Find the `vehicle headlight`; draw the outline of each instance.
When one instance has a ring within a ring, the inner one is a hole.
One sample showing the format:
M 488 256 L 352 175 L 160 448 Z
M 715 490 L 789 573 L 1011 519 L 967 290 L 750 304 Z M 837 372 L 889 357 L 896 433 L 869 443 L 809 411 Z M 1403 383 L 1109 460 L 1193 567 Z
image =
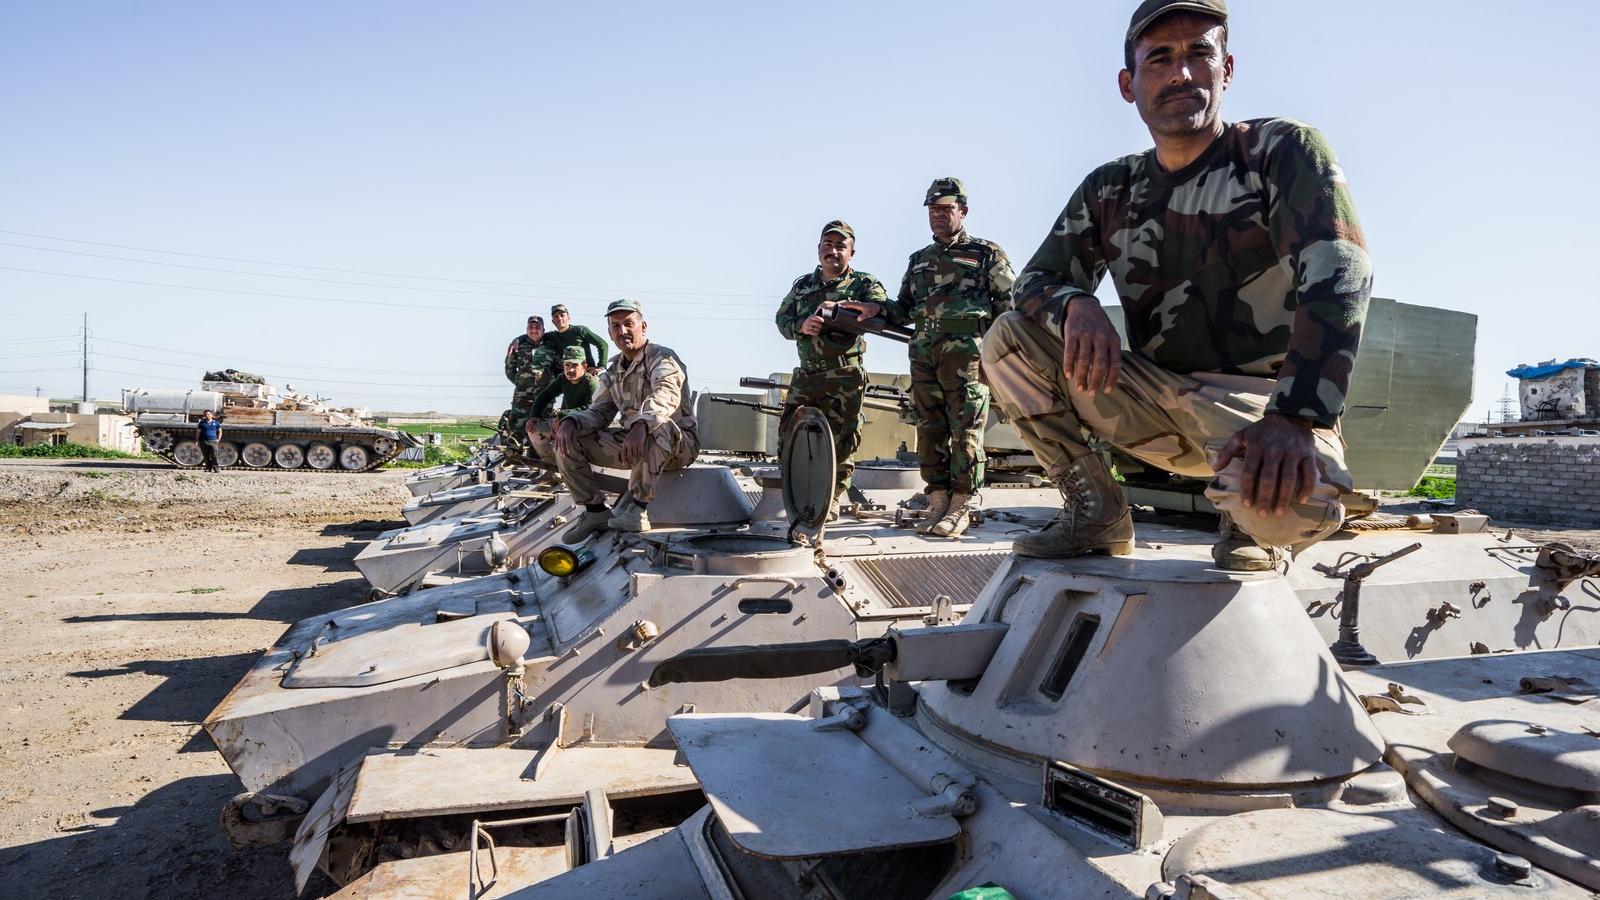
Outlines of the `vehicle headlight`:
M 592 553 L 586 549 L 577 550 L 561 545 L 556 545 L 547 548 L 539 553 L 537 560 L 540 569 L 551 576 L 561 578 L 568 577 L 584 569 L 594 561 Z

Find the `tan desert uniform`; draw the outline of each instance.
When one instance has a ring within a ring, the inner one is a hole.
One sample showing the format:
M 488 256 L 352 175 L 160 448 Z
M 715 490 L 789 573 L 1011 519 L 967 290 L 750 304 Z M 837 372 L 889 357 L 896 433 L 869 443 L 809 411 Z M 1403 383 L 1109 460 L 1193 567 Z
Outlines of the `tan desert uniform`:
M 588 408 L 565 417 L 576 424 L 579 436 L 574 454 L 559 456 L 559 467 L 575 502 L 581 505 L 602 502 L 595 485 L 594 467 L 627 468 L 620 459 L 625 438 L 636 422 L 644 421 L 650 434 L 644 458 L 631 467 L 629 494 L 643 504 L 653 500 L 655 484 L 662 472 L 687 467 L 699 452 L 696 421 L 692 413 L 686 369 L 675 351 L 650 341 L 632 363 L 620 351 L 611 358 L 600 377 L 600 387 Z M 606 428 L 620 412 L 620 427 Z

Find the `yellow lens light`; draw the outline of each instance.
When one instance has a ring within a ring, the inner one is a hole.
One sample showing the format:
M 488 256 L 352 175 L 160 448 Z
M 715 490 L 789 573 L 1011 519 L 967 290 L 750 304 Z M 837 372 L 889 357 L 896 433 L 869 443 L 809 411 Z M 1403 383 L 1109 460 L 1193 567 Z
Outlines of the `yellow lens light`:
M 538 557 L 539 567 L 548 574 L 555 577 L 566 577 L 574 573 L 578 566 L 577 555 L 571 550 L 563 546 L 554 546 L 541 551 Z

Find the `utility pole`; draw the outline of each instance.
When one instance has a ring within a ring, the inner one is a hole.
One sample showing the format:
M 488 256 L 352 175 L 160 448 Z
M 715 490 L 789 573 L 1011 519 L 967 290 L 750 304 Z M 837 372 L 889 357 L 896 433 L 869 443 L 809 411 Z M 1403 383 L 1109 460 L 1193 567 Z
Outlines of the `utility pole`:
M 82 401 L 86 403 L 89 401 L 89 367 L 88 346 L 89 335 L 88 316 L 86 311 L 83 316 L 82 337 L 82 377 L 83 381 L 82 394 Z

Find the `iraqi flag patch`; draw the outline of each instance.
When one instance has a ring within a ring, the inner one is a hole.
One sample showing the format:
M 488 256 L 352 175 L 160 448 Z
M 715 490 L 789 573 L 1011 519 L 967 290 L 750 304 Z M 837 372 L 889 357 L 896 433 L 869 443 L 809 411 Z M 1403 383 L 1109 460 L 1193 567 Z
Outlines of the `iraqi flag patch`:
M 975 257 L 960 256 L 954 255 L 950 258 L 956 264 L 975 269 L 980 266 L 980 260 Z

